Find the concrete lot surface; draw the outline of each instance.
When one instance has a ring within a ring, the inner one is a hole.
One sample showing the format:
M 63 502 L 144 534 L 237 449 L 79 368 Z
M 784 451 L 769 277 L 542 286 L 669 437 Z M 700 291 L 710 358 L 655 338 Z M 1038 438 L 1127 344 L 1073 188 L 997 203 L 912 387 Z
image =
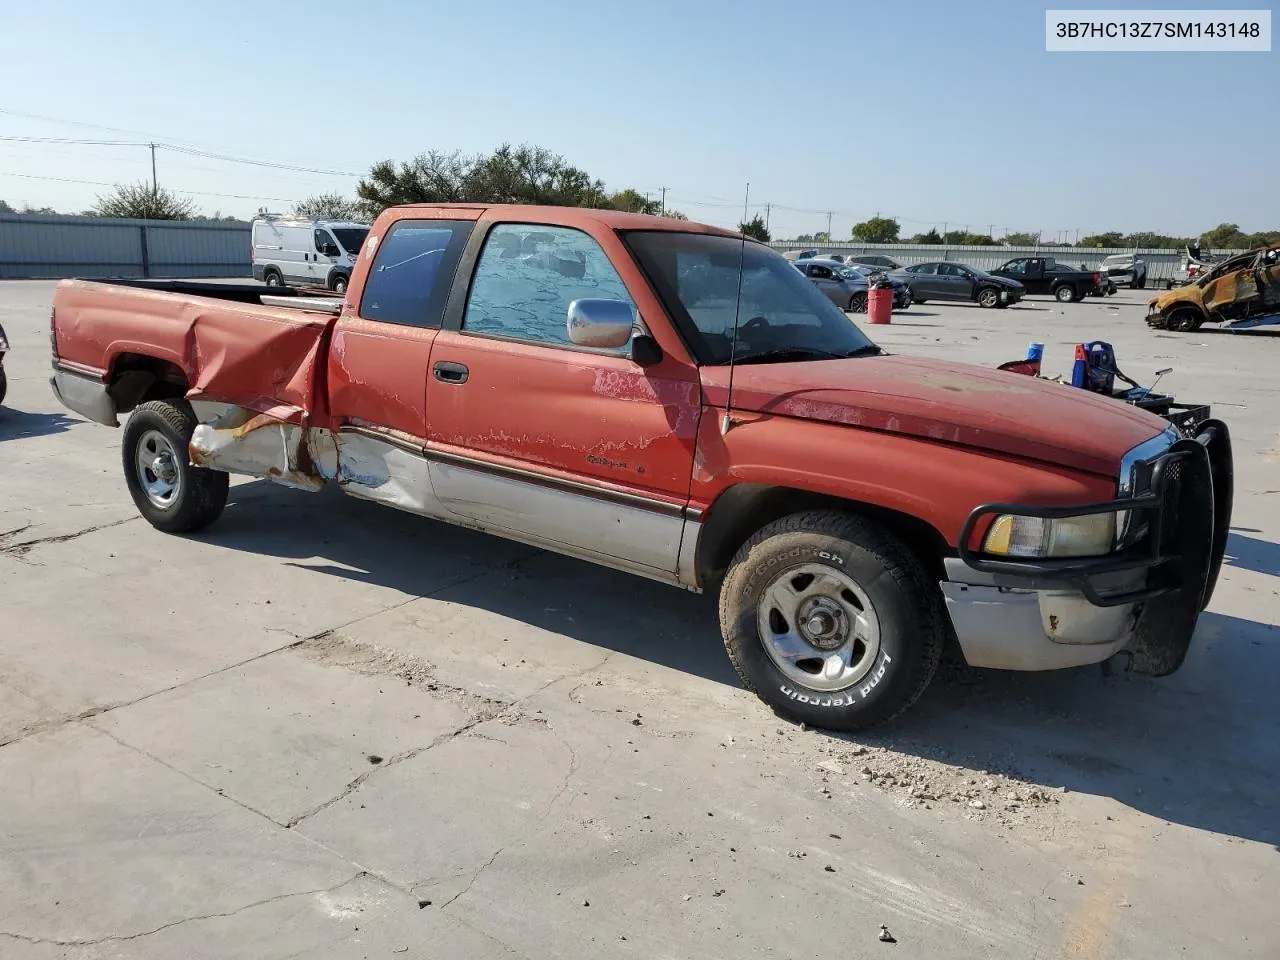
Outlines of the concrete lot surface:
M 1177 368 L 1162 384 L 1183 399 L 1209 401 L 1234 430 L 1238 499 L 1223 577 L 1183 669 L 1162 681 L 1084 670 L 1021 676 L 946 666 L 918 706 L 874 736 L 838 737 L 791 727 L 739 687 L 718 639 L 713 600 L 342 497 L 237 482 L 221 521 L 197 537 L 163 536 L 138 517 L 120 475 L 119 432 L 84 422 L 57 406 L 47 385 L 50 282 L 0 283 L 0 317 L 12 341 L 9 396 L 0 414 L 0 958 L 563 958 L 567 957 L 1274 958 L 1280 955 L 1275 899 L 1280 886 L 1280 386 L 1280 336 L 1149 332 L 1139 293 L 1069 305 L 1034 300 L 1002 312 L 927 303 L 868 331 L 888 349 L 995 365 L 1043 339 L 1049 371 L 1067 373 L 1074 341 L 1099 338 L 1115 343 L 1122 368 L 1146 382 L 1157 367 Z

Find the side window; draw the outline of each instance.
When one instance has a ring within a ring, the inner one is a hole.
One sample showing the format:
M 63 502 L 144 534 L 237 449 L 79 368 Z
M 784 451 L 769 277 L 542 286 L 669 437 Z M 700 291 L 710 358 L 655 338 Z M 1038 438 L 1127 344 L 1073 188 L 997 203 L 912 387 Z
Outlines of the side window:
M 947 263 L 942 263 L 937 266 L 937 271 L 938 275 L 954 277 L 962 277 L 966 274 L 961 268 L 953 264 Z
M 1004 272 L 1009 274 L 1018 275 L 1022 275 L 1026 273 L 1027 259 L 1019 259 L 1009 262 L 1004 268 Z
M 816 279 L 829 279 L 833 276 L 830 269 L 821 265 L 812 265 L 809 269 L 809 276 Z
M 462 323 L 465 332 L 557 345 L 568 345 L 567 321 L 568 307 L 573 300 L 588 298 L 621 300 L 635 306 L 625 286 L 597 241 L 577 229 L 531 224 L 500 224 L 491 229 L 476 267 Z
M 411 326 L 436 327 L 440 325 L 452 278 L 463 248 L 474 224 L 469 221 L 423 220 L 403 220 L 395 223 L 378 245 L 375 260 L 366 278 L 359 313 L 363 318 Z
M 316 251 L 323 253 L 326 249 L 327 245 L 333 243 L 333 241 L 329 234 L 324 229 L 315 229 L 313 234 L 314 238 L 314 246 Z
M 937 264 L 928 263 L 913 266 L 907 268 L 909 272 L 922 275 L 935 275 Z

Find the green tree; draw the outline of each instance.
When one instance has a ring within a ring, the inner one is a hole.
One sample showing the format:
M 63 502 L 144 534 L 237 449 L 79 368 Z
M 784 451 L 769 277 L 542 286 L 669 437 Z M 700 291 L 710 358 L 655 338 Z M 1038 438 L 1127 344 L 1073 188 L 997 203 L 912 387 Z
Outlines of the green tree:
M 685 221 L 689 220 L 688 216 L 682 212 L 677 210 L 668 209 L 662 215 L 667 218 Z
M 996 245 L 995 239 L 988 235 L 970 233 L 963 230 L 956 230 L 946 232 L 945 242 L 950 245 L 991 246 Z
M 1223 223 L 1202 234 L 1201 239 L 1203 245 L 1212 248 L 1230 248 L 1240 246 L 1244 237 L 1237 224 Z
M 314 195 L 295 204 L 292 211 L 295 216 L 310 219 L 355 221 L 362 217 L 362 207 L 359 201 L 349 199 L 335 192 Z M 218 219 L 216 213 L 214 219 Z
M 181 197 L 163 188 L 144 183 L 132 185 L 117 185 L 111 193 L 98 197 L 94 208 L 99 216 L 115 218 L 131 218 L 157 220 L 191 220 L 197 215 L 192 199 Z
M 1126 246 L 1125 236 L 1117 231 L 1101 233 L 1085 236 L 1076 245 L 1080 247 L 1088 247 L 1117 248 Z
M 490 154 L 468 155 L 459 152 L 429 151 L 406 163 L 387 160 L 374 165 L 356 187 L 365 215 L 373 217 L 389 206 L 406 203 L 445 203 L 456 202 L 511 203 L 603 207 L 612 205 L 601 181 L 568 163 L 565 158 L 542 147 L 504 144 Z
M 1039 234 L 1028 232 L 1014 232 L 1006 235 L 1005 240 L 1010 246 L 1036 246 L 1039 241 Z
M 942 237 L 935 228 L 931 228 L 927 232 L 915 234 L 909 242 L 916 244 L 931 245 L 940 245 L 944 242 Z
M 1280 242 L 1280 231 L 1265 231 L 1246 235 L 1241 238 L 1241 247 L 1250 248 L 1261 246 L 1269 246 Z
M 659 214 L 661 207 L 660 201 L 650 199 L 634 189 L 628 188 L 608 195 L 608 205 L 614 209 L 623 211 L 650 214 Z
M 749 220 L 739 224 L 739 230 L 747 236 L 764 243 L 768 243 L 771 239 L 770 231 L 766 227 L 763 218 L 758 214 Z
M 900 228 L 899 223 L 893 218 L 874 216 L 872 218 L 854 225 L 851 230 L 851 239 L 865 243 L 898 243 Z
M 16 213 L 17 211 L 11 205 L 0 199 L 0 213 Z

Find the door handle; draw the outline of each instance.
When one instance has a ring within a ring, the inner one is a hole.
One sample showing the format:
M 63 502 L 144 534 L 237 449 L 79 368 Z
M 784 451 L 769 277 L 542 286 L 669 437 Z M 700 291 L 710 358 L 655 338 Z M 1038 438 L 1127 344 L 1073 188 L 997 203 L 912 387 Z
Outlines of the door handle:
M 469 374 L 468 367 L 460 363 L 446 362 L 441 361 L 433 365 L 433 377 L 441 382 L 453 384 L 462 384 L 467 381 Z

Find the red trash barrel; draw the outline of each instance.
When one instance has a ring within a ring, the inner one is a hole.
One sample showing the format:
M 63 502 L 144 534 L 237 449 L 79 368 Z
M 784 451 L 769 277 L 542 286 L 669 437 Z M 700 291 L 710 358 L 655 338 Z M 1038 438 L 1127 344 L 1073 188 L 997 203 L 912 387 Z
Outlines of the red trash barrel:
M 890 324 L 893 304 L 894 291 L 892 285 L 882 287 L 873 287 L 868 291 L 867 304 L 867 310 L 868 322 L 872 324 Z

